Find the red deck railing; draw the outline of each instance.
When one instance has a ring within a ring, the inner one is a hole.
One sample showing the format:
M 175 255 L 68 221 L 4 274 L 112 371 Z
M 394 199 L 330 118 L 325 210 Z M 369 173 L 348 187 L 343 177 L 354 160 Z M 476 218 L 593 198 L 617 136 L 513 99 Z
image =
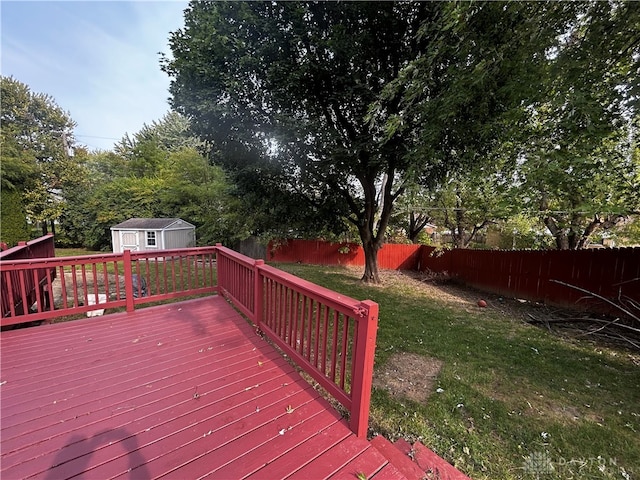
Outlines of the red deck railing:
M 366 437 L 367 431 L 377 326 L 378 305 L 370 301 L 361 302 L 311 283 L 221 246 L 147 252 L 133 252 L 71 257 L 8 260 L 0 262 L 0 276 L 3 285 L 2 308 L 2 326 L 34 321 L 110 308 L 125 308 L 128 312 L 145 303 L 219 291 L 321 386 L 350 412 L 350 427 L 359 437 Z M 44 271 L 44 294 L 35 288 L 36 303 L 25 312 L 18 311 L 16 299 L 29 306 L 30 279 L 37 280 Z
M 2 326 L 41 320 L 49 321 L 54 318 L 105 309 L 125 307 L 130 312 L 138 305 L 151 302 L 217 292 L 215 273 L 215 247 L 195 248 L 146 252 L 130 252 L 69 257 L 36 258 L 15 260 L 1 260 L 0 265 L 0 277 L 2 281 Z M 34 283 L 38 278 L 42 288 L 35 288 Z
M 220 290 L 263 332 L 305 371 L 349 411 L 351 429 L 359 436 L 366 438 L 378 314 L 378 305 L 370 301 L 359 301 L 324 288 L 267 265 L 261 260 L 254 260 L 218 245 L 218 280 Z
M 13 315 L 17 314 L 21 315 L 25 313 L 34 302 L 43 303 L 43 294 L 45 282 L 51 275 L 55 276 L 55 272 L 51 272 L 46 269 L 34 269 L 27 275 L 21 275 L 16 271 L 8 272 L 9 280 L 3 276 L 0 282 L 0 310 L 4 318 L 7 309 L 11 309 Z M 54 257 L 54 236 L 50 234 L 28 242 L 21 242 L 13 248 L 0 252 L 0 262 L 3 263 L 12 260 Z M 13 285 L 20 285 L 21 289 L 11 288 Z

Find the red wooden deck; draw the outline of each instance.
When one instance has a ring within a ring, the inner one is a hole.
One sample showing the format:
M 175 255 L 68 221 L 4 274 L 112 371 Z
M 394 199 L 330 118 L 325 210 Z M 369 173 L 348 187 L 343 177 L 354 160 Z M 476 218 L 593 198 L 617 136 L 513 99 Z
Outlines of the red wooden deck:
M 221 297 L 211 297 L 82 320 L 2 332 L 0 388 L 1 412 L 1 454 L 0 477 L 4 480 L 34 478 L 54 479 L 75 478 L 214 478 L 358 478 L 405 478 L 367 441 L 355 436 L 344 419 Z

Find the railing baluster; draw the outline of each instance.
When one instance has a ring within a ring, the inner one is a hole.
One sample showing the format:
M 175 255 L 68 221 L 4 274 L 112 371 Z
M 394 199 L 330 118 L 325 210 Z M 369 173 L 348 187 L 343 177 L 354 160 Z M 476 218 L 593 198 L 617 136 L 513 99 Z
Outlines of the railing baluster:
M 335 383 L 336 379 L 336 369 L 337 355 L 338 329 L 339 315 L 338 311 L 334 310 L 333 321 L 333 334 L 331 348 L 331 366 L 330 377 L 331 381 Z
M 32 269 L 32 282 L 34 287 L 35 293 L 35 300 L 37 307 L 37 312 L 39 313 L 43 311 L 43 299 L 41 298 L 40 285 L 38 280 L 39 276 L 39 271 L 36 269 Z
M 313 320 L 312 322 L 313 316 L 313 309 L 318 307 L 318 303 L 311 298 L 308 305 L 307 317 L 307 321 L 308 325 L 307 330 L 307 338 L 306 345 L 307 343 L 306 357 L 308 361 L 311 355 L 312 343 L 311 336 L 312 338 Z
M 23 315 L 27 313 L 29 308 L 28 303 L 28 299 L 25 279 L 26 271 L 22 271 L 19 278 L 20 280 L 20 290 L 22 305 L 22 309 Z
M 153 265 L 155 273 L 155 289 L 154 293 L 159 294 L 163 293 L 160 288 L 160 282 L 159 267 L 160 257 L 155 257 L 154 260 Z M 149 290 L 151 289 L 151 285 L 148 285 Z
M 13 282 L 11 278 L 13 272 L 6 272 L 6 276 L 5 281 L 7 285 L 8 292 L 9 298 L 9 307 L 12 317 L 15 317 L 16 313 L 15 302 L 15 297 L 13 293 Z M 4 310 L 2 313 L 4 314 Z
M 77 278 L 76 266 L 72 264 L 71 271 L 72 276 L 73 296 L 73 306 L 75 307 L 79 307 L 80 303 L 78 291 Z
M 61 287 L 62 304 L 62 308 L 67 310 L 68 306 L 68 298 L 67 291 L 65 274 L 64 270 L 64 266 L 60 265 L 59 268 L 59 275 Z
M 104 261 L 102 263 L 104 290 L 107 302 L 110 300 L 110 280 L 109 282 L 107 263 L 108 262 Z
M 193 255 L 192 260 L 194 263 L 194 279 L 196 287 L 200 286 L 199 272 L 198 267 L 198 263 L 199 259 L 198 255 Z M 203 265 L 204 267 L 204 262 Z
M 315 328 L 314 351 L 314 367 L 318 368 L 319 361 L 318 357 L 319 357 L 320 333 L 320 325 L 321 311 L 324 306 L 319 304 L 316 309 L 315 316 Z
M 295 289 L 291 289 L 290 300 L 290 327 L 289 342 L 293 349 L 296 347 L 297 341 L 297 330 L 298 310 L 299 294 Z
M 151 287 L 152 285 L 150 272 L 149 261 L 150 260 L 147 256 L 147 258 L 145 258 L 145 278 L 147 289 L 146 293 L 147 295 L 151 295 Z
M 340 381 L 340 386 L 344 391 L 345 387 L 346 366 L 347 362 L 347 347 L 349 339 L 348 333 L 349 327 L 349 316 L 343 315 L 343 320 L 342 345 L 341 358 Z
M 98 286 L 99 288 L 98 282 L 97 267 L 96 263 L 92 263 L 92 270 L 91 268 L 92 273 L 94 288 L 95 301 L 95 305 L 99 305 L 99 291 Z
M 120 289 L 119 272 L 118 265 L 118 261 L 113 261 L 114 268 L 115 286 L 115 290 L 116 300 L 120 300 L 122 296 L 121 297 Z
M 327 349 L 329 330 L 329 308 L 325 305 L 324 312 L 323 333 L 322 338 L 323 336 L 322 355 L 322 367 L 321 372 L 322 370 L 323 375 L 326 375 L 327 363 Z
M 86 264 L 82 264 L 81 267 L 82 284 L 83 294 L 83 298 L 84 300 L 83 305 L 86 306 L 88 305 L 88 290 L 87 286 L 86 269 Z
M 176 287 L 176 277 L 175 258 L 173 257 L 170 258 L 171 264 L 171 269 L 172 287 L 171 292 L 176 292 L 177 288 Z
M 305 334 L 306 311 L 307 311 L 308 298 L 305 294 L 303 297 L 303 303 L 301 311 L 301 326 L 299 334 L 300 338 L 300 346 L 299 351 L 302 356 L 304 354 Z

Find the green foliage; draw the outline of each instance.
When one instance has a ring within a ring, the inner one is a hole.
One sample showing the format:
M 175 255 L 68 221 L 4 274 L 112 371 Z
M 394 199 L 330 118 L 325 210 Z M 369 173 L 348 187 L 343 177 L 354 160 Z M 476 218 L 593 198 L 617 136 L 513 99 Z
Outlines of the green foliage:
M 577 4 L 578 16 L 563 35 L 558 37 L 557 45 L 547 53 L 548 67 L 540 78 L 540 94 L 528 108 L 529 117 L 522 131 L 519 156 L 522 160 L 520 175 L 528 214 L 538 216 L 555 238 L 557 248 L 581 248 L 587 245 L 591 236 L 599 230 L 608 230 L 627 220 L 629 215 L 640 210 L 640 166 L 637 155 L 638 117 L 637 74 L 640 63 L 640 48 L 637 39 L 640 34 L 640 7 L 634 2 L 590 2 Z
M 35 159 L 29 150 L 22 147 L 20 139 L 26 127 L 28 112 L 28 107 L 31 101 L 32 95 L 27 86 L 11 77 L 1 76 L 0 81 L 0 97 L 2 101 L 2 111 L 0 119 L 0 139 L 1 143 L 0 154 L 0 173 L 2 189 L 20 189 L 24 187 L 35 170 Z
M 640 215 L 629 215 L 626 219 L 610 229 L 598 231 L 591 236 L 591 243 L 598 244 L 608 247 L 631 247 L 640 246 Z
M 4 242 L 10 247 L 15 246 L 20 241 L 26 241 L 30 239 L 30 235 L 27 227 L 26 216 L 19 191 L 6 188 L 0 189 L 0 242 Z
M 640 212 L 640 164 L 637 156 L 630 153 L 631 146 L 627 140 L 634 134 L 625 128 L 616 130 L 609 136 L 601 139 L 601 143 L 582 148 L 576 146 L 578 142 L 567 144 L 568 138 L 558 139 L 557 147 L 551 150 L 532 152 L 521 165 L 520 172 L 526 207 L 530 215 L 537 215 L 555 238 L 557 248 L 583 248 L 598 230 L 609 230 L 628 220 L 629 216 Z
M 423 224 L 436 215 L 423 206 L 408 213 L 410 219 L 390 219 L 394 205 L 405 190 L 421 185 L 433 190 L 426 193 L 441 211 L 440 220 L 454 232 L 455 245 L 466 246 L 477 232 L 508 214 L 516 206 L 536 197 L 506 186 L 521 187 L 512 173 L 515 164 L 533 154 L 541 143 L 522 135 L 537 117 L 546 116 L 539 137 L 555 148 L 557 138 L 574 147 L 595 132 L 593 145 L 601 145 L 603 127 L 634 103 L 630 59 L 639 59 L 633 37 L 637 8 L 628 2 L 607 4 L 590 2 L 389 2 L 253 3 L 193 2 L 187 12 L 185 28 L 171 35 L 172 58 L 163 59 L 163 68 L 172 78 L 171 92 L 174 107 L 193 120 L 193 129 L 210 143 L 212 156 L 232 172 L 237 193 L 246 207 L 257 212 L 254 233 L 305 235 L 305 231 L 343 234 L 345 219 L 357 228 L 368 259 L 363 279 L 376 279 L 375 254 L 387 235 L 395 235 L 401 225 L 414 242 Z M 501 160 L 509 173 L 496 171 L 493 158 L 506 148 L 516 153 Z M 617 94 L 624 102 L 613 102 Z
M 185 117 L 174 111 L 171 111 L 164 115 L 162 119 L 152 121 L 150 125 L 144 124 L 141 130 L 132 136 L 126 134 L 115 146 L 114 150 L 117 155 L 128 159 L 135 155 L 136 149 L 142 144 L 152 144 L 164 151 L 175 151 L 186 148 L 190 148 L 202 150 L 205 144 L 191 132 L 190 121 Z
M 204 245 L 210 245 L 220 242 L 227 245 L 250 236 L 251 217 L 242 214 L 239 201 L 230 194 L 231 186 L 224 171 L 218 166 L 210 165 L 205 158 L 192 148 L 185 148 L 170 154 L 165 164 L 159 170 L 158 174 L 164 185 L 159 197 L 161 209 L 166 212 L 173 212 L 172 216 L 183 218 L 196 225 L 198 242 Z
M 238 201 L 229 194 L 231 188 L 226 176 L 220 167 L 210 165 L 202 155 L 192 148 L 167 149 L 147 140 L 137 144 L 128 158 L 109 152 L 77 152 L 76 157 L 80 171 L 73 182 L 67 182 L 64 192 L 65 208 L 61 221 L 65 244 L 74 246 L 83 245 L 95 250 L 111 248 L 110 227 L 132 217 L 178 217 L 196 225 L 198 244 L 230 243 L 248 236 L 247 219 L 237 207 Z
M 505 217 L 501 204 L 537 217 L 554 234 L 558 248 L 577 248 L 586 245 L 595 232 L 612 228 L 640 209 L 638 163 L 633 154 L 637 135 L 637 72 L 640 65 L 640 49 L 637 39 L 640 32 L 640 8 L 632 2 L 490 3 L 448 3 L 442 13 L 442 23 L 424 22 L 419 34 L 431 39 L 427 52 L 401 70 L 397 78 L 386 86 L 381 99 L 388 100 L 402 93 L 403 115 L 390 118 L 385 125 L 387 135 L 417 127 L 422 139 L 413 154 L 429 157 L 433 171 L 450 164 L 466 166 L 460 172 L 442 171 L 447 180 L 416 175 L 411 179 L 431 188 L 414 213 L 429 213 L 433 221 L 452 230 L 455 245 L 464 246 L 481 226 Z M 493 185 L 494 180 L 483 173 L 498 154 L 509 167 L 500 183 L 511 187 L 498 194 L 482 184 Z M 385 103 L 375 103 L 370 114 L 373 119 Z M 438 203 L 441 216 L 426 209 Z
M 51 97 L 45 94 L 31 92 L 28 86 L 10 77 L 1 77 L 0 81 L 2 89 L 2 116 L 0 121 L 2 130 L 2 188 L 15 188 L 21 191 L 26 212 L 32 222 L 49 222 L 59 218 L 63 208 L 59 193 L 65 181 L 75 175 L 74 162 L 70 154 L 70 148 L 73 144 L 72 131 L 75 125 L 67 113 L 62 110 Z
M 520 213 L 511 216 L 507 219 L 496 224 L 492 230 L 499 232 L 499 240 L 498 247 L 502 249 L 542 249 L 551 248 L 553 243 L 553 238 L 543 230 L 543 226 L 537 218 L 532 218 Z
M 374 254 L 382 243 L 393 204 L 401 188 L 402 176 L 408 168 L 406 154 L 415 140 L 409 133 L 399 132 L 382 141 L 381 128 L 366 119 L 370 104 L 376 100 L 384 85 L 395 78 L 400 67 L 416 57 L 419 51 L 415 36 L 419 23 L 442 7 L 435 3 L 331 2 L 310 3 L 290 2 L 271 3 L 258 2 L 193 2 L 186 13 L 185 28 L 170 37 L 173 59 L 165 59 L 164 68 L 172 78 L 171 90 L 173 106 L 192 119 L 194 130 L 211 144 L 214 157 L 232 170 L 245 201 L 251 200 L 280 224 L 282 230 L 296 231 L 305 223 L 314 225 L 315 230 L 343 231 L 345 218 L 357 227 L 369 259 L 364 279 L 374 279 L 378 272 Z M 378 117 L 388 118 L 398 114 L 399 104 L 397 99 L 386 103 Z M 271 195 L 252 195 L 252 185 L 261 185 L 260 191 Z M 274 220 L 261 228 L 274 228 Z
M 452 247 L 465 248 L 471 247 L 488 227 L 508 218 L 516 212 L 520 204 L 513 183 L 514 162 L 509 158 L 495 153 L 482 163 L 458 172 L 451 172 L 435 186 L 427 187 L 416 184 L 412 184 L 403 197 L 401 203 L 409 214 L 409 233 L 419 218 L 425 223 L 428 221 L 449 232 Z M 407 223 L 400 223 L 406 227 Z M 415 234 L 419 235 L 419 228 Z M 406 216 L 400 219 L 405 220 Z

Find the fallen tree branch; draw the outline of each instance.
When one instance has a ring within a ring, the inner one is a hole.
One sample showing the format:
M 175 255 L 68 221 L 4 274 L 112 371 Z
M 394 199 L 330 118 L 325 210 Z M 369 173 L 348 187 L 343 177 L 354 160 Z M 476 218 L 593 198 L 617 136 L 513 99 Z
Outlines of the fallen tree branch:
M 597 298 L 614 307 L 622 312 L 636 321 L 640 322 L 640 317 L 634 314 L 627 309 L 613 301 L 610 300 L 602 296 L 590 291 L 577 286 L 573 285 L 557 280 L 552 279 L 549 281 L 577 290 L 595 298 Z

